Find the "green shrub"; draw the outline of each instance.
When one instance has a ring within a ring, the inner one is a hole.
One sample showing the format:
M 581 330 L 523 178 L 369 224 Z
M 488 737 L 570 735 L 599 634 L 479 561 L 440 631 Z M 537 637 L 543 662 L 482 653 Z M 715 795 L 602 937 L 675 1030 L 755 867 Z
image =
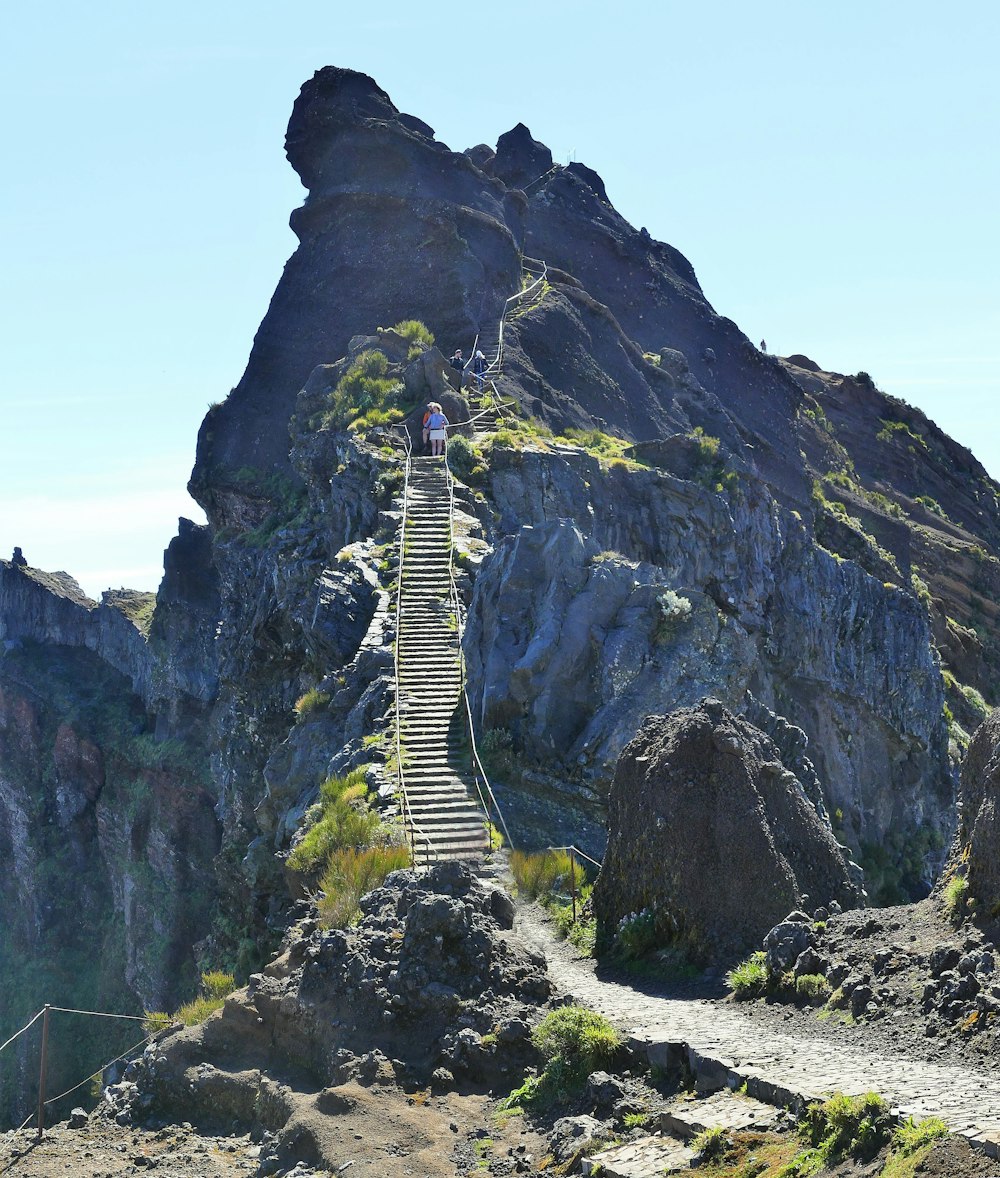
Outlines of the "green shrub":
M 870 1092 L 858 1097 L 850 1097 L 839 1092 L 822 1104 L 812 1104 L 808 1108 L 800 1131 L 813 1147 L 819 1150 L 823 1163 L 834 1162 L 847 1156 L 862 1160 L 870 1160 L 888 1143 L 892 1130 L 889 1106 L 878 1093 Z
M 172 1024 L 173 1020 L 170 1015 L 162 1011 L 144 1011 L 144 1014 L 142 1026 L 146 1034 L 151 1036 L 167 1028 Z
M 743 1001 L 754 999 L 765 993 L 769 980 L 769 974 L 766 962 L 766 954 L 762 951 L 758 951 L 726 973 L 726 981 L 736 1000 Z
M 932 1142 L 948 1135 L 948 1127 L 940 1118 L 931 1117 L 919 1122 L 910 1117 L 898 1125 L 893 1134 L 892 1141 L 893 1149 L 907 1157 Z
M 951 920 L 956 922 L 960 921 L 965 912 L 969 886 L 967 876 L 955 874 L 945 883 L 942 892 L 942 898 L 946 912 Z
M 943 518 L 948 519 L 947 515 L 940 503 L 930 496 L 926 495 L 920 495 L 915 497 L 915 501 L 923 506 L 926 510 Z
M 591 429 L 567 428 L 562 435 L 557 436 L 554 440 L 578 446 L 598 457 L 614 457 L 619 456 L 630 446 L 628 442 L 595 428 Z
M 401 409 L 394 407 L 387 408 L 371 408 L 365 413 L 351 421 L 348 425 L 348 429 L 353 432 L 364 433 L 371 428 L 388 425 L 401 420 L 405 415 Z
M 566 851 L 549 850 L 533 853 L 516 851 L 511 852 L 510 867 L 521 893 L 531 899 L 544 898 L 554 894 L 569 895 L 574 882 L 577 892 L 581 891 L 587 879 L 582 865 Z
M 491 437 L 491 443 L 494 447 L 498 448 L 517 449 L 518 445 L 517 439 L 513 431 L 508 427 L 503 427 L 496 430 Z
M 299 697 L 294 706 L 294 711 L 300 720 L 312 712 L 326 706 L 330 701 L 330 695 L 316 688 L 312 688 Z
M 795 991 L 798 998 L 817 1006 L 824 1005 L 831 993 L 832 988 L 826 978 L 822 975 L 817 974 L 813 975 L 805 974 L 795 978 Z
M 567 936 L 571 944 L 581 953 L 587 956 L 594 956 L 596 948 L 597 932 L 596 919 L 579 917 L 576 922 L 571 924 Z
M 682 625 L 690 619 L 692 612 L 692 604 L 690 599 L 669 588 L 656 597 L 657 615 L 653 636 L 654 643 L 667 643 Z
M 638 912 L 629 913 L 621 919 L 615 932 L 613 944 L 614 951 L 628 961 L 635 961 L 655 949 L 660 942 L 655 914 L 649 907 Z
M 564 1006 L 545 1016 L 532 1033 L 532 1042 L 549 1065 L 558 1062 L 570 1072 L 583 1078 L 595 1070 L 610 1064 L 622 1041 L 619 1034 L 604 1016 L 580 1006 Z
M 410 849 L 404 845 L 376 846 L 358 850 L 351 848 L 334 851 L 328 860 L 326 870 L 319 884 L 321 894 L 317 906 L 321 924 L 327 928 L 345 928 L 355 923 L 360 913 L 359 902 L 364 895 L 380 886 L 387 876 L 394 871 L 410 866 Z
M 505 728 L 493 728 L 483 733 L 478 743 L 477 748 L 483 764 L 489 775 L 505 776 L 515 768 L 512 734 Z
M 386 354 L 373 349 L 360 353 L 351 364 L 330 395 L 327 407 L 320 416 L 320 425 L 340 428 L 373 410 L 383 411 L 396 407 L 395 402 L 403 388 L 401 382 L 387 375 L 389 365 Z
M 923 436 L 915 432 L 907 423 L 897 420 L 880 419 L 880 423 L 883 428 L 876 434 L 877 441 L 886 442 L 891 442 L 897 434 L 916 443 L 925 450 L 928 449 L 927 441 Z
M 304 836 L 288 857 L 288 866 L 295 871 L 306 873 L 323 868 L 333 852 L 352 847 L 364 847 L 370 842 L 380 824 L 379 815 L 369 807 L 365 767 L 359 767 L 342 776 L 332 776 L 321 784 L 319 801 L 306 815 L 312 822 Z
M 481 464 L 482 455 L 478 448 L 462 435 L 456 435 L 450 438 L 447 449 L 447 463 L 454 475 L 466 482 L 479 480 L 480 475 L 472 473 L 484 469 Z
M 705 1161 L 719 1161 L 725 1154 L 729 1146 L 728 1130 L 723 1126 L 717 1125 L 706 1129 L 697 1135 L 691 1143 L 692 1149 Z

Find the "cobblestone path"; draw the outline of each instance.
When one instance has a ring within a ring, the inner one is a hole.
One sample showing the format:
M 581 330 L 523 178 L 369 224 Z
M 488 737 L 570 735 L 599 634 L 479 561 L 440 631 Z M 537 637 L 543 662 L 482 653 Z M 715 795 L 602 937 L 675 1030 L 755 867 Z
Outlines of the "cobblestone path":
M 568 944 L 557 940 L 535 906 L 519 907 L 517 930 L 547 957 L 550 977 L 579 1002 L 597 1010 L 630 1035 L 637 1047 L 644 1046 L 652 1063 L 666 1063 L 671 1053 L 684 1049 L 704 1089 L 747 1084 L 748 1093 L 778 1103 L 793 1097 L 813 1099 L 837 1090 L 853 1094 L 877 1090 L 905 1115 L 941 1117 L 952 1129 L 996 1157 L 1000 1149 L 1000 1071 L 931 1063 L 888 1054 L 878 1054 L 823 1039 L 783 1033 L 753 1024 L 737 1006 L 718 1001 L 681 999 L 648 994 L 630 984 L 596 978 L 592 960 L 580 958 Z

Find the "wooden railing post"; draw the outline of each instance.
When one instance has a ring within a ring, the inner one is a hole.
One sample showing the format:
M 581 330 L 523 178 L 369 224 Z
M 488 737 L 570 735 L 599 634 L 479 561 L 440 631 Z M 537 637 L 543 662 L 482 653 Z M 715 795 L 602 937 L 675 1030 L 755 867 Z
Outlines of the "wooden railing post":
M 37 1114 L 37 1140 L 41 1140 L 43 1135 L 46 1086 L 47 1076 L 47 1056 L 49 1025 L 50 1004 L 46 1003 L 43 1012 L 41 1039 L 38 1103 Z

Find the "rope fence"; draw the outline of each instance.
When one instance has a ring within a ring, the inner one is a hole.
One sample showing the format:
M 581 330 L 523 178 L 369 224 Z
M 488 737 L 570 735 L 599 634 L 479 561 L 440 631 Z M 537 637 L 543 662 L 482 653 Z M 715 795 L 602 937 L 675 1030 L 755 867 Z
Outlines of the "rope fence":
M 24 1129 L 33 1118 L 37 1116 L 37 1141 L 42 1139 L 45 1121 L 44 1110 L 102 1075 L 107 1068 L 129 1056 L 155 1039 L 166 1028 L 157 1028 L 102 1065 L 79 1082 L 57 1096 L 46 1097 L 46 1089 L 50 1015 L 57 1012 L 74 1015 L 139 1022 L 145 1022 L 145 1016 L 138 1016 L 55 1006 L 47 1003 L 18 1031 L 0 1046 L 0 1054 L 41 1019 L 42 1023 L 39 1057 L 39 1086 L 37 1110 L 26 1117 L 16 1131 Z

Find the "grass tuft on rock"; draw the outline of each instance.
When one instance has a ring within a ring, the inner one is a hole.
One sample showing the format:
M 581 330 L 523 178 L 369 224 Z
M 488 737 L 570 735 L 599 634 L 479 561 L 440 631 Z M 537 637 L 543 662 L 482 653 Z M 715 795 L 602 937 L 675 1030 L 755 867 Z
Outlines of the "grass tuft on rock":
M 287 863 L 292 870 L 305 874 L 323 868 L 333 853 L 346 848 L 364 847 L 369 844 L 380 824 L 379 816 L 368 805 L 368 788 L 366 782 L 366 768 L 362 766 L 342 776 L 332 776 L 321 784 L 319 802 L 307 812 L 312 823 L 288 858 Z
M 147 1035 L 152 1035 L 176 1023 L 191 1026 L 202 1023 L 213 1013 L 223 1007 L 226 998 L 237 988 L 233 974 L 217 970 L 202 973 L 200 981 L 201 993 L 193 999 L 180 1007 L 171 1015 L 161 1011 L 144 1011 L 143 1027 Z
M 810 1105 L 806 1112 L 800 1131 L 813 1149 L 817 1150 L 823 1164 L 850 1157 L 860 1161 L 870 1161 L 889 1143 L 892 1133 L 892 1120 L 888 1104 L 878 1093 L 870 1092 L 854 1098 L 839 1092 L 822 1104 L 817 1103 Z
M 320 923 L 327 928 L 346 928 L 355 923 L 360 913 L 360 901 L 363 896 L 381 885 L 390 873 L 410 867 L 410 850 L 406 845 L 371 846 L 361 849 L 348 848 L 336 851 L 328 859 L 326 870 L 320 882 L 321 894 L 317 902 Z
M 965 914 L 968 897 L 968 889 L 969 885 L 967 876 L 955 874 L 946 882 L 942 890 L 942 899 L 946 913 L 951 921 L 957 924 L 961 921 Z
M 362 418 L 371 424 L 394 419 L 391 411 L 400 409 L 397 403 L 404 387 L 399 380 L 388 375 L 389 361 L 383 352 L 371 349 L 362 352 L 354 359 L 329 396 L 327 406 L 322 412 L 317 423 L 320 427 L 342 428 Z
M 765 993 L 769 982 L 769 973 L 766 961 L 766 954 L 762 951 L 758 951 L 726 973 L 726 982 L 732 993 L 733 998 L 738 1001 L 747 1001 L 759 997 Z
M 331 698 L 329 694 L 316 688 L 312 688 L 299 697 L 295 703 L 294 708 L 297 718 L 302 719 L 311 713 L 327 706 Z
M 408 354 L 408 359 L 412 360 L 427 348 L 431 347 L 435 341 L 434 335 L 423 322 L 415 319 L 407 319 L 395 324 L 392 330 L 409 342 L 410 346 Z
M 580 1006 L 566 1006 L 553 1011 L 544 1017 L 532 1033 L 532 1042 L 545 1061 L 544 1070 L 537 1076 L 530 1075 L 497 1106 L 501 1112 L 523 1111 L 526 1107 L 541 1111 L 580 1093 L 589 1073 L 610 1066 L 622 1043 L 621 1036 L 604 1016 Z

